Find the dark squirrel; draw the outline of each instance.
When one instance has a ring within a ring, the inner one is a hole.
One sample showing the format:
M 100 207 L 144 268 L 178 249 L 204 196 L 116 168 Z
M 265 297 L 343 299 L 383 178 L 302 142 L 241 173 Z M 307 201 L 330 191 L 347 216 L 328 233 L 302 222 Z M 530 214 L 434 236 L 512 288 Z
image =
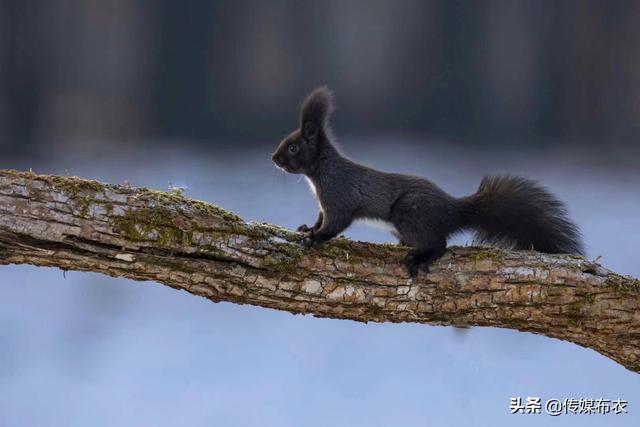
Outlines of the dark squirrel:
M 319 217 L 312 227 L 301 225 L 297 231 L 305 233 L 302 244 L 308 247 L 320 244 L 338 235 L 358 219 L 381 221 L 390 228 L 401 244 L 411 247 L 405 259 L 405 265 L 409 274 L 414 278 L 421 266 L 428 272 L 429 265 L 445 254 L 448 236 L 465 229 L 475 230 L 475 242 L 506 248 L 554 253 L 584 254 L 579 229 L 568 219 L 565 206 L 544 188 L 527 179 L 511 176 L 488 176 L 483 179 L 476 193 L 462 198 L 454 198 L 428 180 L 412 176 L 382 172 L 356 163 L 342 156 L 332 143 L 332 136 L 328 121 L 334 107 L 331 91 L 324 86 L 313 91 L 302 104 L 299 127 L 281 142 L 272 157 L 276 165 L 290 173 L 305 175 L 320 205 Z

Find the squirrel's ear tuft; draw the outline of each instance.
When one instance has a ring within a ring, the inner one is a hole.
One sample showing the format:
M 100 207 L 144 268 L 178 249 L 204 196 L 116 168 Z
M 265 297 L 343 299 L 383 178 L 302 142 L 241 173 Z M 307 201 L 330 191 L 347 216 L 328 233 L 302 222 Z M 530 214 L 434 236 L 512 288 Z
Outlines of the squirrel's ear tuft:
M 305 132 L 308 123 L 312 123 L 316 128 L 317 130 L 324 129 L 328 122 L 329 117 L 334 108 L 333 101 L 333 93 L 325 86 L 316 89 L 307 97 L 303 103 L 301 111 L 301 121 L 300 125 L 303 132 Z

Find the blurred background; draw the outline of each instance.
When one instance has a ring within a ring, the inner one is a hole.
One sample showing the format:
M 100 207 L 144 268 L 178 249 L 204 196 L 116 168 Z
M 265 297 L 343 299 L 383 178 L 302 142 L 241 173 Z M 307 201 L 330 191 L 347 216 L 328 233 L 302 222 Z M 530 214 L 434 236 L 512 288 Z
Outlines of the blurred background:
M 71 0 L 44 2 L 0 0 L 0 168 L 27 169 L 165 189 L 171 184 L 186 187 L 186 195 L 211 201 L 251 219 L 292 227 L 315 220 L 316 204 L 299 176 L 286 176 L 271 166 L 270 155 L 278 142 L 295 127 L 301 98 L 322 83 L 334 89 L 338 108 L 332 125 L 347 156 L 380 169 L 423 175 L 458 197 L 474 191 L 484 173 L 513 173 L 535 178 L 563 199 L 583 232 L 589 256 L 620 273 L 640 276 L 640 194 L 640 3 L 635 1 L 407 0 L 271 0 L 267 1 Z M 207 301 L 159 285 L 27 266 L 0 267 L 0 426 L 293 425 L 538 425 L 551 419 L 558 425 L 637 425 L 640 420 L 640 377 L 596 353 L 565 342 L 508 330 L 476 328 L 467 331 L 418 325 L 356 324 Z M 509 398 L 514 397 L 629 399 L 629 415 L 509 415 Z M 346 234 L 355 239 L 393 242 L 384 232 L 354 226 Z M 465 244 L 469 238 L 463 234 L 450 243 Z

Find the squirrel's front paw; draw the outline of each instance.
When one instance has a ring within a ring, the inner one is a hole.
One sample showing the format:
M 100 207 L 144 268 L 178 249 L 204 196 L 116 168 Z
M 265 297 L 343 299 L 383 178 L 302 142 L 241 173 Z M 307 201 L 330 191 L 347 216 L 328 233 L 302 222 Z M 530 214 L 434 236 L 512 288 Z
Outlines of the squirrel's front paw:
M 305 224 L 302 225 L 297 228 L 298 233 L 299 232 L 306 233 L 311 231 L 311 228 L 310 228 Z
M 309 248 L 315 245 L 317 243 L 316 242 L 312 234 L 309 235 L 304 237 L 301 241 L 302 246 Z

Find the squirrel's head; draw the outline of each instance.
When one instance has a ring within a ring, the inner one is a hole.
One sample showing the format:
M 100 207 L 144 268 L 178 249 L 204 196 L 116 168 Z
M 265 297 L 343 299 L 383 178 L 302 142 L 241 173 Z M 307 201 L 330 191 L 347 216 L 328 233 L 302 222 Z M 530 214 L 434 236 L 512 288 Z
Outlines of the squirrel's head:
M 280 143 L 271 158 L 277 166 L 290 173 L 305 173 L 311 170 L 323 152 L 323 148 L 330 144 L 329 116 L 333 110 L 332 93 L 327 87 L 320 87 L 312 92 L 303 103 L 300 116 L 300 128 L 295 130 Z

